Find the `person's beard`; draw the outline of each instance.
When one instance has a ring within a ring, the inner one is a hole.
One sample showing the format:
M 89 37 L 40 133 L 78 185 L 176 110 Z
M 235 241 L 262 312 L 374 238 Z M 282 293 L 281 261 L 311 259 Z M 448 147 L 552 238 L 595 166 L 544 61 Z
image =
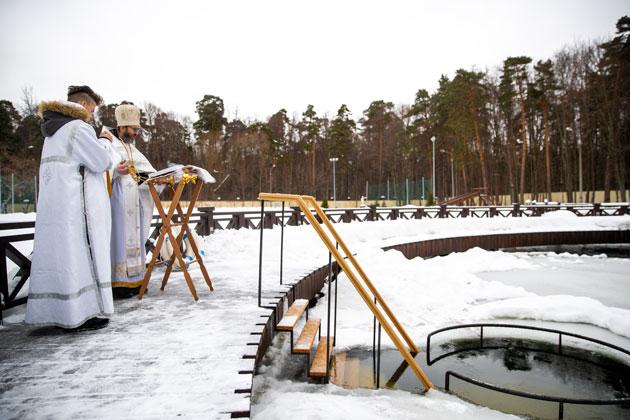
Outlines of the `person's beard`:
M 126 132 L 122 134 L 121 139 L 122 140 L 126 143 L 131 143 L 135 140 L 133 136 L 130 134 Z

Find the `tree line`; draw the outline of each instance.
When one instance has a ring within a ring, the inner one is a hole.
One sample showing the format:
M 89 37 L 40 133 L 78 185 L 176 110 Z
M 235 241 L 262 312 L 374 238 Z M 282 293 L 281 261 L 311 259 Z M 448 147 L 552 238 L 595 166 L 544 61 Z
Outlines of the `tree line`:
M 432 178 L 432 150 L 435 147 L 437 194 L 440 198 L 481 188 L 494 195 L 511 195 L 513 202 L 523 202 L 525 193 L 531 193 L 536 200 L 550 199 L 552 190 L 566 192 L 569 201 L 580 200 L 576 193 L 582 188 L 584 201 L 594 201 L 594 191 L 604 190 L 606 202 L 610 200 L 612 191 L 616 191 L 620 200 L 625 202 L 630 165 L 630 17 L 618 19 L 616 36 L 603 42 L 585 42 L 563 48 L 549 59 L 534 61 L 528 56 L 507 57 L 495 70 L 459 69 L 450 77 L 443 75 L 435 92 L 419 89 L 412 104 L 396 104 L 383 100 L 374 100 L 355 122 L 347 105 L 341 105 L 334 116 L 322 115 L 310 104 L 302 113 L 290 116 L 283 108 L 264 120 L 228 119 L 222 98 L 208 94 L 196 103 L 196 120 L 167 113 L 151 102 L 143 104 L 143 126 L 150 135 L 137 146 L 158 169 L 172 162 L 194 164 L 211 170 L 219 182 L 204 191 L 204 199 L 243 200 L 254 199 L 260 191 L 308 194 L 323 198 L 332 196 L 332 157 L 336 157 L 336 199 L 356 199 L 365 194 L 366 182 L 377 187 L 378 198 L 385 194 L 385 183 Z M 21 103 L 17 108 L 9 101 L 0 101 L 0 142 L 2 172 L 15 171 L 28 176 L 36 175 L 42 142 L 33 90 L 24 89 Z M 108 104 L 98 108 L 95 126 L 115 126 L 114 111 L 117 104 Z

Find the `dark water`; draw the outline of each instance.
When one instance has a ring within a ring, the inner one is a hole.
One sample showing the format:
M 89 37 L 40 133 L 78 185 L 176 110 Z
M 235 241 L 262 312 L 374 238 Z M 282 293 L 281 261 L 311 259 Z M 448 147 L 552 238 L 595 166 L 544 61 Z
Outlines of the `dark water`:
M 552 396 L 581 399 L 617 399 L 630 397 L 630 367 L 615 359 L 593 352 L 564 346 L 562 355 L 557 354 L 557 347 L 548 343 L 530 340 L 489 339 L 484 340 L 484 349 L 475 349 L 479 344 L 478 340 L 461 340 L 442 345 L 432 345 L 432 360 L 445 353 L 458 352 L 427 366 L 426 353 L 420 353 L 416 359 L 435 386 L 444 389 L 444 372 L 451 370 L 484 382 L 515 390 Z M 471 402 L 509 413 L 536 418 L 558 418 L 559 403 L 529 399 L 496 392 L 451 377 L 450 388 L 456 395 Z M 335 355 L 337 361 L 344 360 L 343 377 L 334 379 L 338 385 L 349 387 L 364 387 L 371 388 L 375 386 L 374 364 L 371 349 L 357 349 Z M 380 386 L 416 392 L 420 392 L 419 382 L 395 349 L 381 352 Z M 564 404 L 564 419 L 630 419 L 630 406 L 579 405 Z

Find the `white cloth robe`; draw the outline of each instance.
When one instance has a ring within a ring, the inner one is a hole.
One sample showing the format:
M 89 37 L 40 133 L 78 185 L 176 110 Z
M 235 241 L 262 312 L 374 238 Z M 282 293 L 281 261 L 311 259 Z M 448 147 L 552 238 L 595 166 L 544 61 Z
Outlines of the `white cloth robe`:
M 150 229 L 153 213 L 154 204 L 148 186 L 144 183 L 139 186 L 130 174 L 122 175 L 113 170 L 112 177 L 112 195 L 111 199 L 112 229 L 111 258 L 112 268 L 112 286 L 134 288 L 140 286 L 144 276 L 146 255 L 145 244 L 150 234 Z M 114 136 L 112 144 L 115 150 L 120 156 L 120 160 L 133 160 L 135 169 L 139 173 L 152 173 L 156 171 L 145 156 L 131 143 L 125 144 L 119 139 Z
M 39 172 L 39 191 L 29 291 L 26 314 L 26 323 L 37 325 L 52 325 L 67 328 L 77 327 L 92 317 L 108 317 L 113 314 L 110 263 L 110 243 L 111 225 L 109 197 L 104 172 L 114 166 L 116 156 L 111 144 L 106 140 L 97 138 L 92 126 L 80 120 L 74 120 L 60 127 L 52 136 L 45 138 Z M 80 167 L 84 168 L 81 175 Z

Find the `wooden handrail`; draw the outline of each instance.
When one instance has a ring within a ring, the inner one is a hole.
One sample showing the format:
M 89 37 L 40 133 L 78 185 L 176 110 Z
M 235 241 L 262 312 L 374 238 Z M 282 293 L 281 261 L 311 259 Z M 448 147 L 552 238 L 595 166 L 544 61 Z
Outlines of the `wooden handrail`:
M 385 309 L 386 305 L 376 289 L 360 267 L 357 261 L 352 256 L 347 247 L 343 242 L 319 206 L 314 197 L 289 194 L 260 193 L 258 199 L 265 201 L 278 201 L 297 202 L 307 219 L 329 251 L 333 256 L 372 313 L 378 320 L 403 357 L 426 390 L 432 388 L 432 384 L 411 353 L 382 312 L 381 307 Z M 310 204 L 341 246 L 343 251 L 349 257 L 347 261 L 341 254 L 310 210 L 308 204 Z M 380 307 L 375 304 L 355 274 L 353 267 L 360 273 L 365 283 L 381 305 Z M 394 324 L 399 333 L 407 340 L 408 336 L 401 324 L 396 320 Z M 394 321 L 391 311 L 387 306 L 386 314 Z M 409 339 L 411 343 L 410 347 L 415 348 L 415 343 Z M 348 265 L 348 261 L 352 262 L 352 266 Z
M 334 237 L 357 270 L 357 271 L 372 293 L 376 298 L 392 321 L 407 343 L 411 352 L 417 353 L 418 349 L 416 345 L 407 333 L 396 317 L 357 261 L 352 253 L 332 225 L 313 197 L 308 197 L 306 202 L 310 202 L 314 207 L 317 213 Z

